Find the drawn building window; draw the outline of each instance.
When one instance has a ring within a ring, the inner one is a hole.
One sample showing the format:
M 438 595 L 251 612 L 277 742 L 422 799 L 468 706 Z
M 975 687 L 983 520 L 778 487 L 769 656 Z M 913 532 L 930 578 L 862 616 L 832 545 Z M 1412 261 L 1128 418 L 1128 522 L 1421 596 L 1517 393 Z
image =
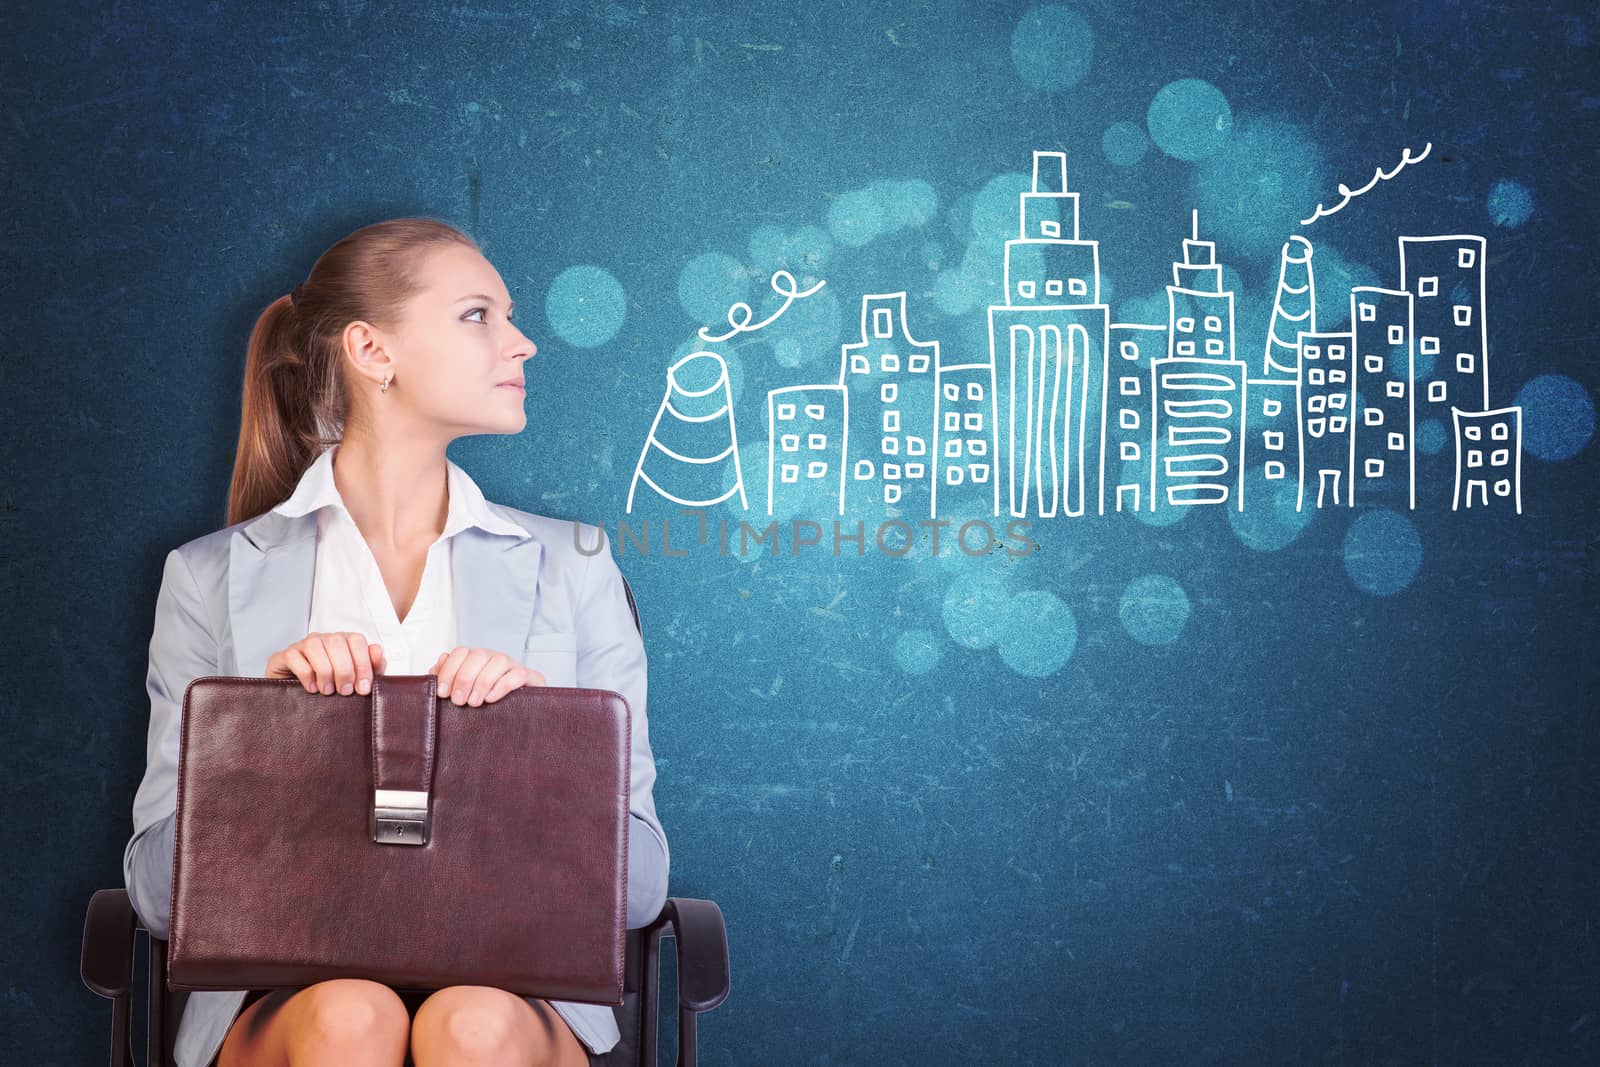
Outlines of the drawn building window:
M 874 464 L 872 460 L 863 458 L 856 461 L 854 477 L 858 480 L 866 480 L 874 477 Z
M 1371 478 L 1382 478 L 1385 464 L 1381 458 L 1368 458 L 1365 462 L 1365 467 L 1364 472 L 1366 477 Z
M 795 417 L 796 405 L 792 403 L 780 403 L 778 406 L 778 420 L 791 420 Z
M 926 443 L 924 437 L 913 435 L 907 437 L 907 454 L 912 455 L 924 455 L 926 452 Z
M 1135 396 L 1140 394 L 1140 378 L 1133 376 L 1125 376 L 1120 379 L 1120 394 L 1126 396 Z
M 1328 359 L 1337 361 L 1344 359 L 1345 350 L 1343 345 L 1331 345 L 1328 346 Z
M 968 441 L 968 450 L 969 454 L 976 456 L 986 455 L 987 451 L 987 440 L 980 438 L 975 438 Z
M 1048 279 L 1045 284 L 1045 294 L 1051 296 L 1058 296 L 1062 294 L 1063 290 L 1062 281 L 1059 279 Z
M 929 364 L 929 357 L 927 353 L 918 352 L 910 355 L 908 363 L 908 368 L 913 373 L 922 373 L 927 371 Z
M 1137 429 L 1139 425 L 1139 414 L 1137 410 L 1131 409 L 1122 409 L 1120 413 L 1119 426 L 1123 429 Z
M 1317 359 L 1320 355 L 1320 346 L 1312 344 L 1308 344 L 1303 346 L 1304 355 L 1306 359 Z
M 1346 417 L 1342 416 L 1330 416 L 1328 423 L 1328 429 L 1330 433 L 1334 434 L 1346 432 Z
M 1509 496 L 1511 487 L 1509 479 L 1500 479 L 1495 482 L 1494 488 L 1496 495 L 1503 497 Z
M 960 396 L 960 391 L 959 384 L 954 382 L 947 382 L 943 384 L 943 394 L 945 399 L 953 401 L 958 400 Z M 892 397 L 885 395 L 885 400 L 892 399 Z M 885 388 L 886 392 L 890 387 L 886 383 Z
M 1406 382 L 1396 380 L 1387 382 L 1385 388 L 1386 395 L 1393 398 L 1404 398 L 1405 394 L 1405 388 Z
M 1446 382 L 1442 380 L 1436 380 L 1429 383 L 1428 396 L 1430 402 L 1441 402 L 1445 400 L 1447 395 Z
M 870 365 L 867 357 L 863 354 L 856 353 L 851 355 L 851 372 L 857 374 L 866 374 L 870 372 Z
M 1307 403 L 1307 411 L 1313 413 L 1321 413 L 1325 411 L 1327 399 L 1325 395 L 1319 394 L 1308 398 Z
M 1284 447 L 1284 433 L 1281 431 L 1268 431 L 1263 434 L 1265 446 L 1268 450 L 1281 451 Z
M 895 436 L 884 436 L 881 440 L 881 451 L 885 454 L 898 454 L 899 448 L 899 439 Z
M 1457 359 L 1456 364 L 1458 372 L 1465 374 L 1469 374 L 1473 373 L 1475 364 L 1474 354 L 1469 352 L 1457 353 Z
M 798 475 L 798 465 L 785 463 L 781 467 L 781 481 L 787 483 L 793 483 L 797 481 Z
M 1436 276 L 1426 276 L 1419 279 L 1418 295 L 1424 297 L 1431 297 L 1437 295 L 1437 290 L 1438 280 Z
M 892 353 L 883 353 L 880 358 L 880 370 L 884 372 L 893 372 L 899 370 L 899 359 L 898 354 Z
M 1424 336 L 1420 339 L 1419 350 L 1423 355 L 1433 355 L 1439 353 L 1439 338 L 1435 336 Z
M 961 484 L 964 474 L 963 468 L 958 465 L 946 467 L 947 479 L 947 484 L 952 486 Z
M 884 502 L 888 504 L 893 504 L 898 502 L 902 496 L 901 487 L 897 484 L 886 484 L 884 487 Z
M 977 466 L 975 465 L 970 467 L 972 481 L 976 483 L 987 482 L 990 469 L 986 466 Z
M 781 447 L 783 451 L 790 452 L 797 451 L 799 447 L 799 436 L 796 434 L 785 434 L 781 436 Z
M 1191 356 L 1195 354 L 1195 342 L 1191 340 L 1187 340 L 1177 342 L 1175 347 L 1178 355 L 1183 356 Z
M 893 327 L 891 310 L 887 308 L 874 309 L 874 335 L 879 338 L 885 338 L 891 336 Z
M 1477 425 L 1469 425 L 1464 428 L 1463 433 L 1465 438 L 1472 441 L 1477 441 L 1481 440 L 1482 428 Z
M 1471 269 L 1475 261 L 1475 249 L 1469 246 L 1463 246 L 1458 249 L 1458 266 L 1463 269 Z
M 1383 360 L 1380 355 L 1370 354 L 1364 357 L 1364 364 L 1365 370 L 1369 373 L 1381 373 L 1383 369 Z
M 968 400 L 979 401 L 983 400 L 983 388 L 981 383 L 977 382 L 969 382 L 967 385 L 966 395 Z
M 960 412 L 956 411 L 949 411 L 945 413 L 944 422 L 944 429 L 949 432 L 955 432 L 960 430 Z
M 825 476 L 827 466 L 826 462 L 820 461 L 814 461 L 808 464 L 807 471 L 807 477 L 813 479 Z
M 982 412 L 969 412 L 964 417 L 964 424 L 966 429 L 971 430 L 982 430 Z
M 1330 369 L 1328 373 L 1327 380 L 1329 384 L 1341 384 L 1345 382 L 1346 378 L 1346 372 L 1342 369 Z
M 1405 337 L 1404 327 L 1399 324 L 1391 324 L 1388 328 L 1388 343 L 1392 345 L 1399 345 L 1404 343 Z
M 1276 460 L 1272 460 L 1265 463 L 1265 478 L 1272 480 L 1283 479 L 1285 476 L 1285 465 L 1282 461 Z
M 909 479 L 919 479 L 923 477 L 925 469 L 924 464 L 920 463 L 907 463 L 905 467 L 905 477 Z
M 1308 373 L 1308 384 L 1315 386 L 1319 386 L 1325 384 L 1325 372 L 1321 367 L 1311 368 Z
M 1483 451 L 1480 449 L 1469 449 L 1467 455 L 1467 467 L 1481 467 L 1483 464 Z
M 1498 466 L 1505 466 L 1509 461 L 1509 450 L 1504 448 L 1494 450 L 1491 455 L 1490 460 L 1491 465 Z
M 824 406 L 821 404 L 806 404 L 805 409 L 806 415 L 812 419 L 820 419 L 824 418 Z
M 1058 220 L 1041 220 L 1041 232 L 1043 236 L 1055 238 L 1060 238 L 1060 224 Z
M 818 450 L 826 448 L 826 435 L 822 433 L 813 433 L 808 436 L 808 447 L 813 450 Z
M 1340 391 L 1339 393 L 1333 393 L 1328 395 L 1328 406 L 1330 410 L 1343 410 L 1348 395 Z
M 1382 425 L 1384 417 L 1384 413 L 1382 409 L 1375 407 L 1369 406 L 1363 411 L 1365 425 L 1370 426 L 1375 426 Z
M 1277 399 L 1268 398 L 1263 401 L 1262 413 L 1266 416 L 1278 416 L 1281 412 L 1281 401 Z
M 902 474 L 899 463 L 889 463 L 885 462 L 883 469 L 883 477 L 887 480 L 898 480 Z
M 1025 298 L 1033 298 L 1035 294 L 1035 283 L 1031 280 L 1023 280 L 1018 283 L 1018 295 Z
M 1138 443 L 1130 441 L 1125 441 L 1121 443 L 1120 454 L 1120 458 L 1125 461 L 1135 460 L 1139 459 L 1140 451 Z
M 900 413 L 898 409 L 890 409 L 883 412 L 883 430 L 887 433 L 897 432 L 900 428 Z
M 1359 321 L 1375 321 L 1375 305 L 1363 302 L 1359 304 Z
M 886 382 L 881 385 L 880 396 L 883 403 L 893 403 L 897 398 L 897 383 L 891 382 Z M 955 395 L 950 397 L 955 400 Z
M 1472 309 L 1470 305 L 1453 305 L 1453 312 L 1454 324 L 1458 326 L 1469 326 L 1471 323 L 1471 315 Z
M 1136 342 L 1132 340 L 1121 340 L 1119 347 L 1120 353 L 1123 358 L 1130 360 L 1137 360 L 1139 357 L 1138 347 Z
M 1206 353 L 1209 355 L 1223 355 L 1225 352 L 1225 342 L 1217 338 L 1206 339 Z
M 1509 439 L 1509 425 L 1500 421 L 1491 426 L 1491 435 L 1492 439 L 1501 441 Z
M 1215 315 L 1210 315 L 1205 317 L 1204 322 L 1205 329 L 1210 332 L 1220 332 L 1222 326 L 1220 317 Z
M 1194 321 L 1192 317 L 1185 316 L 1177 319 L 1176 326 L 1177 330 L 1184 333 L 1193 332 L 1194 328 Z
M 1086 283 L 1083 279 L 1073 278 L 1068 281 L 1068 290 L 1071 295 L 1083 296 L 1087 294 L 1087 287 Z
M 1404 451 L 1405 447 L 1405 438 L 1403 433 L 1398 431 L 1392 431 L 1388 433 L 1387 442 L 1389 451 Z
M 1326 421 L 1322 418 L 1315 418 L 1307 421 L 1306 426 L 1306 430 L 1310 436 L 1319 438 L 1323 436 Z
M 961 454 L 961 438 L 952 438 L 946 441 L 945 456 L 949 458 L 958 458 Z

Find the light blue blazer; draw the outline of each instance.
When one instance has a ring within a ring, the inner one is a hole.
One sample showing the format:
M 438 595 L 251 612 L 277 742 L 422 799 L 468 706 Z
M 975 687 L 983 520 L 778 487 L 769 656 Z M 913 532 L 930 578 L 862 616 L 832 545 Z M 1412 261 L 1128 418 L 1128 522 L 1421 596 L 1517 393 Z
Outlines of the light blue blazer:
M 631 709 L 631 788 L 626 926 L 639 928 L 656 919 L 667 897 L 670 851 L 652 799 L 656 771 L 648 735 L 646 654 L 604 529 L 577 523 L 583 553 L 574 544 L 574 523 L 487 502 L 489 507 L 527 532 L 521 536 L 470 526 L 455 534 L 450 554 L 459 645 L 516 653 L 552 685 L 606 688 L 622 693 Z M 269 656 L 306 636 L 310 615 L 316 541 L 316 512 L 293 517 L 270 511 L 198 538 L 168 552 L 157 599 L 147 678 L 150 712 L 146 771 L 134 799 L 132 836 L 125 849 L 124 876 L 132 905 L 152 936 L 168 939 L 173 867 L 173 844 L 182 700 L 190 680 L 209 675 L 263 677 Z M 191 991 L 174 1041 L 177 1067 L 207 1067 L 222 1045 L 248 991 Z M 591 1051 L 608 1051 L 620 1037 L 611 1006 L 551 1001 Z

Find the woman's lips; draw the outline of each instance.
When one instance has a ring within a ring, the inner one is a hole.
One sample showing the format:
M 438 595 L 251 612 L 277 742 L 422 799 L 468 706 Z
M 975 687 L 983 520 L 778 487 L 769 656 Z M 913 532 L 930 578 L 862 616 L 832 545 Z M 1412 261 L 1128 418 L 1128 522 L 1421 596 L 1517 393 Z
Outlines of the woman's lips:
M 507 383 L 500 383 L 499 387 L 511 389 L 514 389 L 519 392 L 525 392 L 525 386 L 521 383 L 509 382 Z

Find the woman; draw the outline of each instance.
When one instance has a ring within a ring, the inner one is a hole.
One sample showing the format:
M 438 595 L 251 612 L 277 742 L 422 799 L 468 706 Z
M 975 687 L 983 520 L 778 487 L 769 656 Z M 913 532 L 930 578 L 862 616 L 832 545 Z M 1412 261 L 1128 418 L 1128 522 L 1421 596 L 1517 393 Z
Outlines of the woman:
M 204 675 L 293 677 L 313 693 L 369 693 L 374 673 L 438 673 L 438 690 L 458 705 L 479 707 L 526 683 L 602 687 L 621 692 L 632 711 L 627 927 L 644 927 L 658 915 L 666 897 L 669 854 L 652 796 L 656 773 L 648 737 L 645 654 L 605 532 L 489 502 L 445 450 L 456 436 L 522 431 L 524 363 L 537 349 L 512 323 L 513 308 L 502 280 L 469 237 L 438 221 L 408 217 L 364 227 L 335 244 L 318 260 L 306 282 L 265 309 L 250 338 L 228 525 L 169 552 L 158 597 L 146 685 L 152 702 L 146 773 L 137 792 L 123 870 L 133 906 L 154 937 L 168 938 L 181 701 L 189 681 Z M 178 1067 L 333 1064 L 349 1067 L 473 1063 L 573 1067 L 595 1062 L 620 1039 L 611 1007 L 522 997 L 494 987 L 464 985 L 404 996 L 379 982 L 341 978 L 295 990 L 190 992 L 175 1042 Z

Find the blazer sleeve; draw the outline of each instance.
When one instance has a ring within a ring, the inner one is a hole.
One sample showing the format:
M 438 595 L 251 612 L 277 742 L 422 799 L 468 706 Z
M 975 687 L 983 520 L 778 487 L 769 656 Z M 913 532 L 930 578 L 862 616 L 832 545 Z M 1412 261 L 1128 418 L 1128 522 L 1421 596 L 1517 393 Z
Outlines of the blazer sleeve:
M 174 548 L 167 555 L 156 604 L 146 683 L 150 706 L 146 769 L 133 801 L 133 832 L 124 852 L 124 879 L 133 909 L 152 936 L 166 941 L 169 932 L 174 850 L 175 815 L 182 700 L 190 680 L 219 673 L 218 641 L 207 623 L 201 590 L 182 554 Z
M 642 638 L 635 624 L 621 574 L 611 554 L 609 536 L 600 527 L 601 547 L 587 563 L 576 610 L 577 648 L 576 686 L 615 690 L 626 699 L 631 713 L 630 812 L 626 927 L 645 927 L 658 917 L 666 901 L 670 862 L 667 838 L 658 817 L 653 796 L 656 770 L 649 738 L 647 710 L 647 660 Z

